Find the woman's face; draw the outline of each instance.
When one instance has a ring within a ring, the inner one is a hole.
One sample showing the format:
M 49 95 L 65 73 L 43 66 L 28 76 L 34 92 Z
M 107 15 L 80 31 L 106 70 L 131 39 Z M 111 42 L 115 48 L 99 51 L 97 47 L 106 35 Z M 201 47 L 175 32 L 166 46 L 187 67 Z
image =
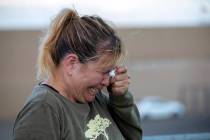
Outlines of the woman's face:
M 89 61 L 89 62 L 85 64 L 80 63 L 77 65 L 79 65 L 77 69 L 76 68 L 72 76 L 73 80 L 72 87 L 73 90 L 74 88 L 73 95 L 74 99 L 78 102 L 86 103 L 88 102 L 92 102 L 95 98 L 96 94 L 103 88 L 108 86 L 110 84 L 109 73 L 115 66 L 115 64 L 113 64 L 113 59 L 112 55 L 108 54 L 104 54 L 96 61 Z

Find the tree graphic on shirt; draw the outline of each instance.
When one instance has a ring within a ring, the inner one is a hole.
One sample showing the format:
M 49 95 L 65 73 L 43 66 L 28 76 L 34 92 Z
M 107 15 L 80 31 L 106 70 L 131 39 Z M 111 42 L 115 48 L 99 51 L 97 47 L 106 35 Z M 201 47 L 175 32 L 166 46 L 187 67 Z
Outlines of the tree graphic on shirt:
M 96 140 L 98 136 L 102 134 L 107 140 L 109 140 L 108 134 L 106 133 L 105 129 L 110 126 L 111 123 L 109 119 L 100 117 L 100 116 L 98 113 L 93 120 L 92 118 L 87 125 L 89 129 L 88 129 L 85 133 L 86 138 L 89 138 L 91 140 Z

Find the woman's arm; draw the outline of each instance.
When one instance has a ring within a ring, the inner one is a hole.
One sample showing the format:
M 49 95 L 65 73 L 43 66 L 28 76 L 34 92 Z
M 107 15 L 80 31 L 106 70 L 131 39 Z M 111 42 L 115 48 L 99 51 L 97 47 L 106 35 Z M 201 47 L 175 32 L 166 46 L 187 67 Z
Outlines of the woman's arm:
M 142 138 L 142 131 L 140 123 L 140 117 L 139 112 L 135 104 L 134 103 L 133 98 L 130 92 L 128 92 L 124 94 L 119 96 L 115 96 L 111 94 L 110 93 L 109 100 L 109 108 L 112 115 L 112 116 L 120 129 L 126 140 L 141 140 Z
M 129 77 L 127 72 L 127 68 L 123 66 L 117 66 L 115 70 L 115 74 L 113 75 L 111 79 L 110 84 L 107 88 L 109 93 L 109 99 L 108 103 L 109 109 L 112 115 L 112 116 L 116 122 L 124 136 L 125 136 L 126 140 L 141 140 L 142 138 L 142 130 L 140 124 L 140 117 L 139 112 L 135 104 L 134 103 L 132 95 L 128 92 L 128 88 L 130 83 L 130 77 Z

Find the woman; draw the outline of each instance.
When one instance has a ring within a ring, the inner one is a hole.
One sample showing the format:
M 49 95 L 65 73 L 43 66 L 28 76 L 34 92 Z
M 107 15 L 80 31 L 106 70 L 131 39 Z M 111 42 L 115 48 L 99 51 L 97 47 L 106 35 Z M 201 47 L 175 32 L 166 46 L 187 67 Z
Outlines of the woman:
M 41 81 L 34 89 L 31 95 L 23 108 L 19 113 L 16 119 L 13 131 L 13 138 L 16 140 L 125 140 L 140 140 L 142 136 L 139 113 L 133 101 L 132 95 L 128 91 L 129 81 L 129 77 L 127 73 L 127 68 L 120 66 L 116 66 L 117 62 L 124 54 L 120 40 L 112 28 L 103 21 L 100 17 L 92 16 L 87 16 L 79 17 L 75 11 L 69 9 L 65 9 L 53 20 L 48 33 L 39 50 L 38 63 L 38 76 Z M 101 91 L 103 87 L 107 87 L 109 93 L 109 97 L 104 95 Z M 115 68 L 115 77 L 111 78 L 108 73 Z

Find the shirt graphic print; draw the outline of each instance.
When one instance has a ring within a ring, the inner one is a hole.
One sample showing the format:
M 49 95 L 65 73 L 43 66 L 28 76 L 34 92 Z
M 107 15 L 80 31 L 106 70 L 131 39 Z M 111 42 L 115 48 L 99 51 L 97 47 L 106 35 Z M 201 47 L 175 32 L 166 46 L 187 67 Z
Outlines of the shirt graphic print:
M 89 139 L 90 140 L 96 140 L 99 135 L 103 135 L 106 139 L 107 140 L 109 140 L 109 137 L 105 130 L 107 130 L 105 129 L 111 125 L 111 121 L 109 119 L 101 117 L 98 113 L 93 120 L 92 118 L 88 123 L 87 126 L 89 128 L 85 133 L 85 137 Z

